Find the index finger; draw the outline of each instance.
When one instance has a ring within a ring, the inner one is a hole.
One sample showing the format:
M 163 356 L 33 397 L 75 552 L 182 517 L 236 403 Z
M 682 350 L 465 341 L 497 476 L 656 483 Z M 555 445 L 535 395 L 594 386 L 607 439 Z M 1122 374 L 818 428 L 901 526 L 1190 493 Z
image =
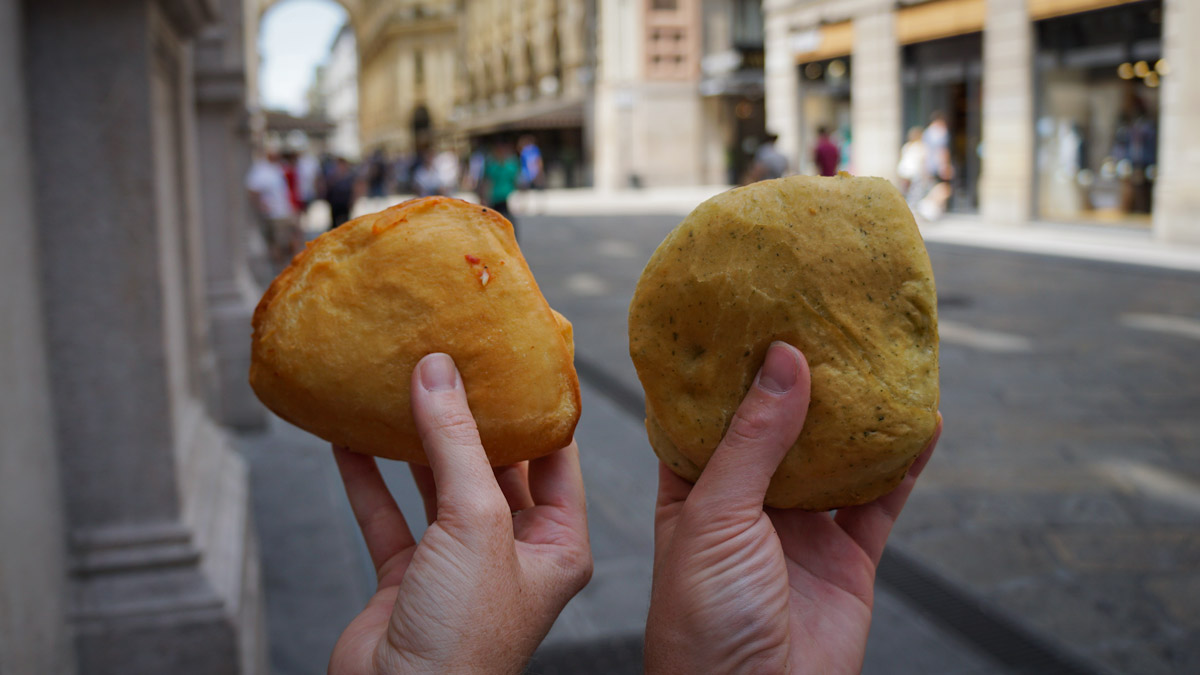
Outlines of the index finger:
M 445 354 L 430 354 L 423 358 L 414 370 L 411 386 L 412 412 L 428 459 L 436 487 L 437 518 L 439 522 L 461 519 L 468 523 L 477 521 L 486 514 L 501 513 L 507 518 L 509 510 L 481 443 L 475 422 L 468 405 L 462 380 L 451 358 Z
M 378 572 L 384 563 L 405 548 L 414 545 L 414 539 L 404 517 L 381 476 L 374 457 L 353 452 L 334 445 L 333 454 L 343 482 L 351 508 L 359 525 L 374 566 Z
M 529 461 L 529 490 L 535 506 L 550 506 L 562 509 L 565 514 L 579 515 L 581 522 L 586 522 L 586 499 L 577 444 L 573 439 L 569 445 L 549 455 Z
M 835 521 L 868 555 L 877 566 L 891 530 L 915 485 L 916 481 L 936 447 L 942 431 L 942 418 L 939 411 L 933 436 L 926 447 L 913 463 L 900 484 L 893 491 L 870 503 L 837 510 Z

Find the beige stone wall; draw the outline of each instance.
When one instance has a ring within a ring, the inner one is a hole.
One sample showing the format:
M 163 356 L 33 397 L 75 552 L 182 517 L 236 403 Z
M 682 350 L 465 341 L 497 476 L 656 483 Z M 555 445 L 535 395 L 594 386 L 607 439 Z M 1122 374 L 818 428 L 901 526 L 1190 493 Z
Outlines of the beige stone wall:
M 627 188 L 634 180 L 644 186 L 694 185 L 725 180 L 721 174 L 724 163 L 720 148 L 723 137 L 716 108 L 699 95 L 699 72 L 701 3 L 697 0 L 680 0 L 676 12 L 660 13 L 649 10 L 649 1 L 617 0 L 599 3 L 598 72 L 595 104 L 596 126 L 595 183 L 599 189 Z M 668 36 L 673 41 L 676 34 L 680 34 L 679 47 L 663 45 Z
M 791 44 L 791 25 L 785 17 L 778 14 L 766 13 L 764 17 L 765 43 L 765 71 L 764 75 L 766 127 L 779 136 L 777 147 L 794 163 L 800 152 L 801 134 L 799 116 L 800 79 L 797 65 L 793 56 Z M 769 1 L 764 3 L 764 9 L 770 13 L 772 5 Z
M 1200 129 L 1200 73 L 1193 65 L 1200 62 L 1200 40 L 1195 39 L 1200 30 L 1200 4 L 1192 0 L 1164 0 L 1163 57 L 1171 67 L 1171 73 L 1162 80 L 1158 165 L 1159 177 L 1155 187 L 1153 228 L 1156 237 L 1167 241 L 1200 244 Z
M 1033 162 L 1033 28 L 1029 18 L 1025 0 L 989 0 L 983 42 L 983 82 L 982 139 L 985 155 L 981 166 L 980 189 L 980 210 L 987 222 L 1002 225 L 1025 225 L 1032 216 Z
M 852 140 L 851 151 L 851 168 L 857 175 L 881 177 L 894 180 L 901 142 L 901 101 L 899 64 L 900 54 L 895 35 L 895 14 L 884 4 L 854 18 L 854 50 L 852 56 L 851 97 Z
M 454 0 L 435 2 L 406 2 L 396 1 L 371 6 L 359 39 L 360 69 L 360 126 L 364 154 L 381 147 L 391 152 L 413 152 L 419 143 L 437 143 L 451 132 L 450 119 L 454 104 L 459 21 Z M 430 137 L 421 139 L 414 138 L 413 115 L 419 107 L 424 107 L 430 116 Z
M 807 52 L 820 49 L 818 59 L 834 56 L 853 56 L 852 97 L 868 101 L 869 105 L 854 105 L 852 114 L 854 166 L 856 171 L 867 175 L 892 176 L 898 156 L 900 126 L 899 54 L 894 32 L 894 3 L 883 0 L 764 0 L 766 127 L 780 136 L 778 146 L 788 157 L 795 171 L 812 171 L 812 141 L 815 137 L 813 120 L 806 120 L 801 105 L 803 82 L 797 66 Z M 826 45 L 812 42 L 823 25 L 853 22 L 854 41 L 850 48 L 853 54 L 827 54 Z
M 459 54 L 462 61 L 455 100 L 459 125 L 469 131 L 485 127 L 492 121 L 516 119 L 537 109 L 582 102 L 585 95 L 584 73 L 587 41 L 584 0 L 477 0 L 466 4 L 459 31 Z

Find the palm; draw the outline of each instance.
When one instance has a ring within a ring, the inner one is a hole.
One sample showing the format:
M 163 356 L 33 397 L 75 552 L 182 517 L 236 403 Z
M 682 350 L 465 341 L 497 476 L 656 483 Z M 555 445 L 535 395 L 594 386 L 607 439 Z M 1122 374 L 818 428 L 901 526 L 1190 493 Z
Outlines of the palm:
M 693 487 L 661 465 L 659 503 L 656 515 L 656 570 L 671 570 L 669 578 L 663 575 L 653 602 L 662 602 L 668 614 L 688 617 L 690 631 L 701 636 L 700 641 L 738 666 L 761 661 L 780 671 L 786 663 L 795 672 L 857 672 L 861 667 L 871 620 L 875 571 L 888 533 L 936 442 L 936 436 L 898 489 L 870 504 L 842 509 L 835 514 L 765 508 L 749 519 L 688 505 Z M 750 646 L 739 642 L 752 635 Z
M 796 511 L 769 510 L 769 514 L 778 534 L 775 538 L 782 550 L 786 561 L 786 582 L 789 591 L 790 663 L 810 663 L 813 672 L 855 672 L 860 669 L 871 617 L 875 565 L 868 554 L 827 514 Z M 817 654 L 828 660 L 824 663 L 813 662 Z
M 388 508 L 389 518 L 377 524 L 369 514 L 360 521 L 369 543 L 374 540 L 378 587 L 366 607 L 351 623 L 334 649 L 333 662 L 354 673 L 406 672 L 414 655 L 423 661 L 438 661 L 453 643 L 444 635 L 413 631 L 397 631 L 395 627 L 423 625 L 458 626 L 505 622 L 512 628 L 514 617 L 483 617 L 477 598 L 496 595 L 497 569 L 522 570 L 514 577 L 508 577 L 514 586 L 534 594 L 545 571 L 588 549 L 586 529 L 578 511 L 557 501 L 535 505 L 531 496 L 527 464 L 497 470 L 496 476 L 513 516 L 501 511 L 492 526 L 465 528 L 466 521 L 478 521 L 482 514 L 443 512 L 438 520 L 437 491 L 431 470 L 413 466 L 414 479 L 425 503 L 428 526 L 418 543 Z M 531 632 L 544 634 L 550 626 L 529 619 Z M 342 454 L 338 461 L 370 462 Z M 481 561 L 480 550 L 489 552 Z

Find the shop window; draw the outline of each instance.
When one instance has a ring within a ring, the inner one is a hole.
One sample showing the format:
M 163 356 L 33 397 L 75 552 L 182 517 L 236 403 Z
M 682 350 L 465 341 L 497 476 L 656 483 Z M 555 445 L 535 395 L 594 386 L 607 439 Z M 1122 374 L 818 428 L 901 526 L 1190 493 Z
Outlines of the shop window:
M 1149 225 L 1153 206 L 1153 188 L 1157 173 L 1158 129 L 1161 79 L 1171 75 L 1161 53 L 1161 2 L 1144 2 L 1037 22 L 1035 142 L 1036 216 L 1048 220 Z
M 982 166 L 982 33 L 970 34 L 908 45 L 902 50 L 903 134 L 902 160 L 897 172 L 909 203 L 926 216 L 932 218 L 947 210 L 957 212 L 975 212 L 978 208 L 978 184 Z M 928 145 L 941 145 L 938 157 L 928 156 Z M 935 116 L 942 120 L 935 124 Z
M 824 128 L 839 151 L 837 169 L 854 172 L 851 121 L 851 94 L 852 60 L 848 57 L 840 57 L 798 65 L 802 81 L 800 107 L 801 127 L 800 131 L 801 145 L 798 169 L 801 173 L 816 174 L 817 170 L 814 154 L 817 145 L 819 129 Z

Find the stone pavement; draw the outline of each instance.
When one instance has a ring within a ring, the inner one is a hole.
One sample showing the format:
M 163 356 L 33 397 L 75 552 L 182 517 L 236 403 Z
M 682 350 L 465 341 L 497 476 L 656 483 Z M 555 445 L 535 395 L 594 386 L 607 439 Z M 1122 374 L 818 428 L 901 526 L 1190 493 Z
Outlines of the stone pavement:
M 931 244 L 942 318 L 943 442 L 901 518 L 877 590 L 877 607 L 864 671 L 878 673 L 983 673 L 1022 669 L 1159 673 L 1200 671 L 1200 421 L 1196 362 L 1200 356 L 1200 275 L 1158 269 Z M 585 407 L 578 433 L 583 458 L 596 569 L 593 582 L 564 610 L 529 672 L 639 672 L 641 629 L 648 595 L 655 466 L 636 410 L 640 389 L 627 355 L 624 313 L 635 281 L 648 255 L 679 218 L 663 217 L 526 217 L 520 221 L 523 248 L 550 302 L 574 322 Z M 322 672 L 334 640 L 370 592 L 371 573 L 325 444 L 278 421 L 268 434 L 239 439 L 251 467 L 263 562 L 274 673 Z M 421 513 L 403 467 L 385 462 L 385 474 L 407 513 Z

